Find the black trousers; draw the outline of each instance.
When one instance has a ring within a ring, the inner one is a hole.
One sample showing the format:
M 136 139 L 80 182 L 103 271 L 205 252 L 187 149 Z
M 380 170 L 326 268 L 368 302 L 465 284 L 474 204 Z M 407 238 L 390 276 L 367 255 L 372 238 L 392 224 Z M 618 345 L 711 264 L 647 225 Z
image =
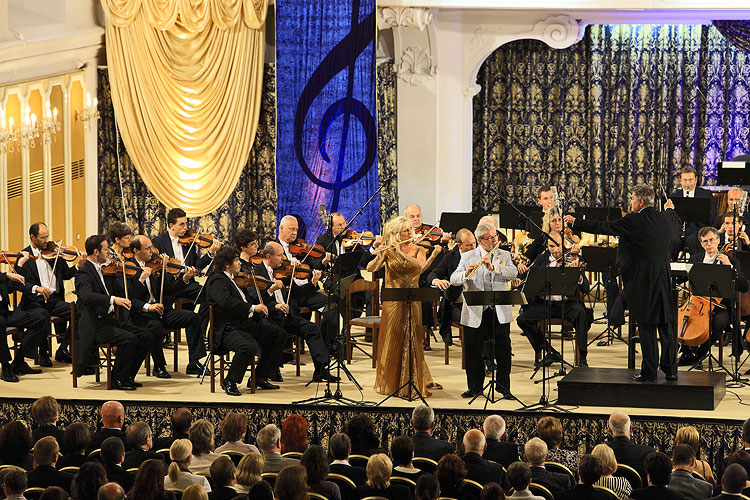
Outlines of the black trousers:
M 36 300 L 30 304 L 28 310 L 31 311 L 35 309 L 42 309 L 48 312 L 50 316 L 56 316 L 66 321 L 68 323 L 54 323 L 55 332 L 58 337 L 60 346 L 62 348 L 70 345 L 70 337 L 71 333 L 70 326 L 70 303 L 55 297 L 50 297 L 49 301 Z M 40 346 L 40 352 L 49 354 L 47 342 L 43 341 Z M 48 323 L 46 328 L 45 335 L 50 335 L 52 323 Z
M 326 346 L 330 346 L 332 342 L 339 330 L 339 315 L 338 308 L 334 307 L 329 311 L 322 313 L 320 330 L 322 334 Z M 314 293 L 297 302 L 300 307 L 306 307 L 312 309 L 317 309 L 324 307 L 328 304 L 328 297 L 320 293 Z
M 207 355 L 205 333 L 207 330 L 209 319 L 209 308 L 207 304 L 201 303 L 198 310 L 199 322 L 194 324 L 192 322 L 187 328 L 186 333 L 189 355 L 189 363 L 195 363 Z M 194 302 L 201 291 L 201 287 L 197 282 L 193 281 L 175 295 L 178 298 L 187 298 Z M 192 303 L 186 305 L 183 311 L 194 312 L 195 305 Z M 205 293 L 204 291 L 201 298 L 205 298 Z
M 154 361 L 155 366 L 166 367 L 166 362 L 162 345 L 163 336 L 162 332 L 163 328 L 185 328 L 188 339 L 188 345 L 190 345 L 191 332 L 200 328 L 201 321 L 199 315 L 193 312 L 186 310 L 167 309 L 161 317 L 156 313 L 152 312 L 141 312 L 134 316 L 134 323 L 148 330 L 151 336 L 150 341 L 149 351 Z
M 657 374 L 657 360 L 659 349 L 657 345 L 656 331 L 658 329 L 661 348 L 661 355 L 659 358 L 659 368 L 667 375 L 677 375 L 676 342 L 676 338 L 675 325 L 663 323 L 659 324 L 653 324 L 638 322 L 640 343 L 642 351 L 642 361 L 641 374 L 648 379 L 655 379 Z
M 535 352 L 539 352 L 544 349 L 547 341 L 544 335 L 538 326 L 538 322 L 544 320 L 547 314 L 546 309 L 548 304 L 541 302 L 528 305 L 517 318 L 517 324 L 526 335 Z M 590 325 L 586 309 L 583 303 L 577 301 L 565 300 L 565 320 L 571 322 L 576 333 L 576 340 L 578 349 L 582 358 L 587 354 L 588 333 Z M 562 318 L 562 301 L 552 301 L 550 305 L 552 318 Z
M 315 371 L 318 372 L 324 368 L 328 361 L 328 350 L 322 336 L 321 329 L 314 323 L 301 317 L 295 316 L 290 314 L 283 317 L 277 315 L 271 321 L 284 329 L 288 335 L 300 336 L 306 342 L 315 367 Z
M 151 340 L 151 335 L 147 330 L 130 322 L 119 323 L 113 313 L 98 319 L 95 338 L 98 343 L 109 343 L 117 347 L 117 352 L 112 373 L 113 378 L 124 382 L 135 377 L 148 352 Z
M 26 357 L 31 358 L 35 357 L 37 350 L 45 340 L 45 336 L 49 323 L 50 317 L 48 312 L 42 309 L 35 309 L 28 311 L 17 310 L 10 311 L 7 317 L 0 315 L 0 332 L 5 332 L 7 327 L 16 327 L 24 329 L 19 350 L 16 355 L 15 362 L 21 364 Z M 6 341 L 0 342 L 0 362 L 7 363 L 10 361 L 11 357 Z
M 711 336 L 709 340 L 694 349 L 694 355 L 697 359 L 701 359 L 709 352 L 712 345 L 721 338 L 721 335 L 730 323 L 730 313 L 727 309 L 717 308 L 713 309 L 711 324 Z M 738 356 L 741 354 L 743 349 L 739 338 L 733 340 L 732 348 L 733 355 Z M 731 335 L 739 336 L 739 332 L 736 333 L 732 332 Z
M 255 319 L 246 323 L 245 330 L 237 329 L 231 325 L 227 327 L 223 334 L 221 347 L 235 353 L 232 359 L 231 365 L 226 378 L 240 385 L 242 381 L 253 356 L 257 354 L 259 346 L 263 347 L 256 369 L 256 377 L 261 378 L 267 378 L 278 365 L 279 358 L 287 339 L 287 334 L 283 329 L 265 319 Z
M 466 359 L 465 367 L 468 389 L 477 393 L 481 392 L 484 384 L 485 368 L 482 359 L 483 346 L 486 339 L 492 339 L 494 324 L 494 356 L 497 367 L 496 376 L 496 385 L 510 391 L 511 354 L 510 323 L 500 324 L 494 308 L 484 309 L 481 324 L 477 329 L 464 325 L 464 351 Z

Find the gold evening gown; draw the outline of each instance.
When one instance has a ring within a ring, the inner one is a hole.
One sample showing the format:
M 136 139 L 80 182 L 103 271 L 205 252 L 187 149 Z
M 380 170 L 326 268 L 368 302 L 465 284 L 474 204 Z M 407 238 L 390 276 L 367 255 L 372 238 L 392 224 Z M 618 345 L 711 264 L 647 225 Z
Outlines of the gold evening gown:
M 409 310 L 406 302 L 383 301 L 382 308 L 376 376 L 374 390 L 380 394 L 389 395 L 409 380 Z M 424 357 L 421 303 L 415 302 L 411 304 L 412 326 L 412 362 L 414 383 L 424 397 L 431 395 L 426 389 L 434 383 Z M 403 258 L 395 250 L 388 250 L 385 259 L 385 288 L 418 288 L 421 268 Z M 405 387 L 399 391 L 398 396 L 408 398 L 409 388 Z M 421 252 L 416 258 L 423 264 L 426 258 Z M 416 396 L 412 390 L 412 397 Z

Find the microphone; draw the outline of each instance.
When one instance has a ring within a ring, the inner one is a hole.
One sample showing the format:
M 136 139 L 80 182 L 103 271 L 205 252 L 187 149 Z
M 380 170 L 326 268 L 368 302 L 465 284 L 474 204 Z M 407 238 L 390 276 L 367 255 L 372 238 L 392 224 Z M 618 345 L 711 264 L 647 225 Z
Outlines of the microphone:
M 320 204 L 319 207 L 319 213 L 320 217 L 325 217 L 327 216 L 327 212 L 325 204 Z

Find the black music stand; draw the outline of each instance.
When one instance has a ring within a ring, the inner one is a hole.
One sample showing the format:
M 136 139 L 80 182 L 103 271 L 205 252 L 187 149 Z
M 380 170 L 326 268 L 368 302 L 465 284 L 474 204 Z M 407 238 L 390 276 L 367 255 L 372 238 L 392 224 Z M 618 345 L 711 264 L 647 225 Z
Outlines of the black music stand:
M 463 299 L 468 306 L 491 306 L 508 305 L 526 305 L 526 298 L 520 291 L 467 291 L 463 292 Z M 507 392 L 508 396 L 503 395 L 503 397 L 495 399 L 496 373 L 497 369 L 495 355 L 495 322 L 493 317 L 491 338 L 490 342 L 493 359 L 490 381 L 486 383 L 482 390 L 482 394 L 478 394 L 467 403 L 472 404 L 480 395 L 485 397 L 485 402 L 484 409 L 487 409 L 487 402 L 495 403 L 505 398 L 522 402 L 511 393 L 509 388 L 503 387 Z M 469 360 L 470 363 L 475 360 Z
M 409 387 L 409 392 L 407 398 L 408 401 L 414 401 L 418 397 L 425 405 L 429 406 L 417 387 L 414 381 L 412 352 L 413 353 L 412 309 L 411 305 L 415 302 L 433 301 L 439 298 L 440 294 L 439 290 L 432 288 L 384 288 L 381 296 L 383 301 L 406 302 L 409 313 L 408 318 L 409 324 L 408 329 L 409 369 L 409 378 L 407 382 L 403 384 L 375 406 L 380 406 L 386 401 L 392 397 L 402 397 L 397 394 L 404 388 Z M 414 390 L 415 396 L 411 395 Z
M 498 227 L 502 228 L 523 230 L 529 232 L 531 238 L 539 237 L 540 231 L 536 226 L 542 227 L 543 212 L 539 206 L 521 205 L 502 203 L 499 208 L 500 218 Z
M 584 207 L 578 206 L 574 212 L 574 216 L 585 220 L 612 221 L 622 218 L 622 212 L 619 208 L 613 207 Z
M 692 223 L 701 224 L 704 226 L 711 225 L 713 221 L 711 219 L 711 199 L 705 198 L 694 198 L 670 197 L 669 199 L 673 202 L 675 211 L 682 221 L 683 225 L 681 240 L 682 244 L 681 254 L 685 253 L 687 242 L 686 223 Z
M 581 250 L 581 257 L 586 261 L 586 271 L 593 272 L 606 273 L 614 275 L 617 280 L 617 268 L 616 264 L 617 248 L 592 246 L 584 246 Z M 603 340 L 597 343 L 598 346 L 611 345 L 615 339 L 627 344 L 620 332 L 611 325 L 608 310 L 603 318 L 607 319 L 607 328 L 587 344 L 590 345 L 606 336 L 606 340 Z M 594 322 L 598 321 L 595 318 Z
M 440 219 L 440 225 L 444 232 L 449 232 L 455 234 L 460 228 L 466 228 L 473 231 L 473 228 L 477 227 L 479 220 L 483 217 L 488 215 L 493 216 L 497 216 L 497 211 L 484 211 L 482 212 L 442 212 Z
M 740 155 L 732 161 L 720 162 L 717 163 L 717 184 L 734 186 L 750 184 L 750 157 L 747 155 Z
M 750 252 L 744 251 L 735 251 L 733 256 L 739 263 L 741 269 L 750 269 Z M 737 331 L 733 340 L 737 342 L 741 342 L 740 338 L 736 338 L 739 336 L 741 320 L 741 304 L 738 304 L 734 311 L 734 315 L 737 321 L 736 327 Z M 743 361 L 739 363 L 739 356 L 737 359 L 737 364 L 735 372 L 738 373 L 750 357 L 750 351 Z M 750 328 L 750 321 L 748 321 L 746 330 Z M 735 352 L 740 351 L 737 348 Z M 745 374 L 750 374 L 750 372 L 746 372 Z

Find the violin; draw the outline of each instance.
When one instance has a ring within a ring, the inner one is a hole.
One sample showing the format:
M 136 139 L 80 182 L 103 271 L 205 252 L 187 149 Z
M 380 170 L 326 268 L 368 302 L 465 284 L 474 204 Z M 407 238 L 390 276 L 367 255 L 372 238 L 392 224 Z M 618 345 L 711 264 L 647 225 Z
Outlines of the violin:
M 183 236 L 179 237 L 179 242 L 184 245 L 187 244 L 193 244 L 201 248 L 208 248 L 212 246 L 214 242 L 214 238 L 210 234 L 204 233 L 199 233 L 194 229 L 188 228 Z
M 346 230 L 342 236 L 341 245 L 345 248 L 349 248 L 354 246 L 358 244 L 362 246 L 369 246 L 374 242 L 376 238 L 372 232 L 367 231 L 359 233 L 353 230 Z
M 426 224 L 422 224 L 421 228 L 415 229 L 415 234 L 420 234 L 422 235 L 420 239 L 428 242 L 432 244 L 438 243 L 442 240 L 443 236 L 447 234 L 448 236 L 452 237 L 452 233 L 444 233 L 441 228 L 437 227 L 437 225 L 433 226 Z
M 243 272 L 240 272 L 234 276 L 234 280 L 239 288 L 256 288 L 260 291 L 264 291 L 274 284 L 274 281 L 257 275 L 249 275 Z
M 104 276 L 114 276 L 118 274 L 122 274 L 124 268 L 124 274 L 128 277 L 132 277 L 136 275 L 140 270 L 139 266 L 131 262 L 123 261 L 117 261 L 101 267 L 101 271 Z
M 153 254 L 151 259 L 145 265 L 152 270 L 152 275 L 157 276 L 161 271 L 163 267 L 166 271 L 166 272 L 173 275 L 177 275 L 185 270 L 186 266 L 182 265 L 179 260 L 175 258 L 170 258 L 159 254 L 157 249 L 157 253 Z M 196 270 L 195 275 L 200 276 L 204 275 L 203 271 Z M 166 257 L 166 264 L 163 262 Z
M 48 241 L 45 249 L 41 251 L 41 256 L 48 260 L 59 258 L 69 262 L 77 260 L 81 257 L 85 257 L 86 254 L 79 252 L 75 246 L 59 246 L 55 241 Z
M 300 279 L 311 278 L 313 273 L 313 271 L 308 264 L 298 264 L 296 267 L 292 265 L 290 261 L 285 258 L 281 266 L 273 270 L 274 279 L 287 279 L 292 277 L 292 273 L 294 270 L 293 276 Z
M 17 253 L 6 251 L 0 251 L 0 263 L 5 263 L 12 266 L 15 266 L 16 262 L 25 256 L 21 253 Z M 38 258 L 32 254 L 29 254 L 29 258 L 34 260 Z
M 320 245 L 310 245 L 304 240 L 299 238 L 289 244 L 289 250 L 292 255 L 297 256 L 304 255 L 305 257 L 309 256 L 314 259 L 319 259 L 324 257 L 326 253 L 324 247 Z
M 575 245 L 578 245 L 580 242 L 580 238 L 573 233 L 572 229 L 568 227 L 564 229 L 563 235 L 565 248 L 569 250 Z

